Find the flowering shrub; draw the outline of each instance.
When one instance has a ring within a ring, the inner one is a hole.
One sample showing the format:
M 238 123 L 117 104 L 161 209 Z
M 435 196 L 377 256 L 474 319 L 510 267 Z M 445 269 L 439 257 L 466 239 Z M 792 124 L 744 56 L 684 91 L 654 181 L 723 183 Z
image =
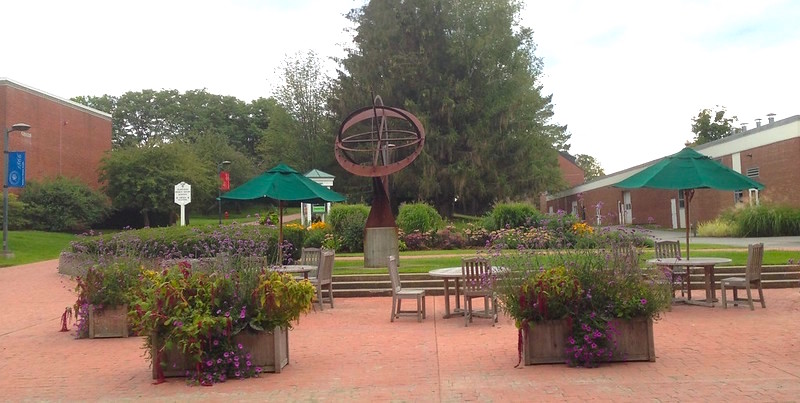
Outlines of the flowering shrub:
M 594 229 L 591 226 L 584 222 L 577 222 L 572 225 L 572 231 L 576 233 L 576 235 L 581 236 L 589 235 L 594 233 Z
M 310 309 L 315 288 L 307 281 L 295 281 L 292 276 L 238 262 L 228 271 L 193 271 L 188 263 L 183 263 L 160 271 L 147 270 L 141 273 L 139 281 L 141 285 L 132 301 L 129 316 L 139 332 L 146 336 L 145 347 L 156 365 L 162 365 L 161 360 L 164 351 L 175 347 L 181 350 L 196 364 L 194 374 L 187 374 L 190 380 L 204 384 L 257 375 L 261 370 L 249 364 L 249 353 L 233 343 L 233 336 L 242 331 L 269 331 L 277 326 L 290 328 L 293 321 Z
M 514 318 L 520 330 L 520 340 L 529 327 L 546 320 L 567 319 L 571 325 L 571 334 L 567 341 L 568 347 L 566 351 L 568 365 L 592 367 L 613 357 L 616 344 L 615 331 L 611 324 L 612 319 L 650 318 L 658 319 L 661 312 L 667 309 L 671 302 L 672 294 L 671 286 L 662 273 L 654 269 L 641 269 L 638 249 L 629 243 L 614 245 L 614 249 L 603 249 L 581 250 L 561 249 L 545 254 L 523 248 L 513 252 L 496 249 L 493 264 L 507 268 L 508 273 L 497 280 L 495 288 L 505 311 Z
M 309 229 L 312 230 L 325 230 L 327 227 L 324 221 L 318 221 L 313 223 L 312 223 Z

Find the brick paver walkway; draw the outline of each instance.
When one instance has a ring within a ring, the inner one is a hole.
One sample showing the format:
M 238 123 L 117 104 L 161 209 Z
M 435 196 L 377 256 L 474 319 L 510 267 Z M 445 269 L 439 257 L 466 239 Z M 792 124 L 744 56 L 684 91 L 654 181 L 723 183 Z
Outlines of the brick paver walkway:
M 180 378 L 161 385 L 151 385 L 149 363 L 142 357 L 141 338 L 76 340 L 71 333 L 59 333 L 59 317 L 65 307 L 74 303 L 73 281 L 56 273 L 56 261 L 0 269 L 0 400 L 150 400 L 389 401 L 591 401 L 800 401 L 800 294 L 797 289 L 766 289 L 767 309 L 727 309 L 677 305 L 655 324 L 656 362 L 607 364 L 595 369 L 570 368 L 562 364 L 517 368 L 517 332 L 511 320 L 503 317 L 497 327 L 480 318 L 466 329 L 461 318 L 443 320 L 443 297 L 428 297 L 428 317 L 422 324 L 409 317 L 389 323 L 390 298 L 336 299 L 336 308 L 306 314 L 290 333 L 290 363 L 281 374 L 267 374 L 257 379 L 231 381 L 211 387 L 188 387 Z

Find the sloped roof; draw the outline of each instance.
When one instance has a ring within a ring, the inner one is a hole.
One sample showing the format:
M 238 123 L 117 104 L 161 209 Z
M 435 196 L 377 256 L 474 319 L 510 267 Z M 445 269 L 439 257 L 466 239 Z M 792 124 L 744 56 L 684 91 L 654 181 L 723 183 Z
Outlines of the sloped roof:
M 6 86 L 13 87 L 18 89 L 50 100 L 57 103 L 80 110 L 105 119 L 111 120 L 112 115 L 106 112 L 101 111 L 73 101 L 53 95 L 51 94 L 23 84 L 7 78 L 0 77 L 0 86 Z
M 312 170 L 305 174 L 304 176 L 310 178 L 336 178 L 332 175 L 317 169 L 312 169 Z

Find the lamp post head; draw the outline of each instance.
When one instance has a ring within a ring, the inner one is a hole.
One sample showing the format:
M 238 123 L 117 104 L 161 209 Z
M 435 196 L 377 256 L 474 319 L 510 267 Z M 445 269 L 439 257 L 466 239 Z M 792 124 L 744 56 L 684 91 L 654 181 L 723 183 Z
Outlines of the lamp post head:
M 28 130 L 32 127 L 31 126 L 25 123 L 17 123 L 13 125 L 12 126 L 10 131 L 9 129 L 9 132 L 18 131 L 24 131 Z
M 220 167 L 222 167 L 227 166 L 231 164 L 231 161 L 227 160 L 224 160 L 217 165 Z

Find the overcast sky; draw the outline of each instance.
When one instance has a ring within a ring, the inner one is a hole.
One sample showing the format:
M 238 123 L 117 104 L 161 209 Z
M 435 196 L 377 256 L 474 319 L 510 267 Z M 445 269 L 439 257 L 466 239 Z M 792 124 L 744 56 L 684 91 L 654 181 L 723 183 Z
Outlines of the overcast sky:
M 533 29 L 538 55 L 544 60 L 543 92 L 553 95 L 556 123 L 567 124 L 572 137 L 570 153 L 594 155 L 608 174 L 679 151 L 691 137 L 691 119 L 703 108 L 724 107 L 752 129 L 755 119 L 774 112 L 779 120 L 800 113 L 800 1 L 761 0 L 757 1 L 657 1 L 527 0 L 522 23 Z M 3 20 L 3 55 L 0 59 L 0 76 L 64 98 L 80 95 L 114 95 L 146 89 L 202 89 L 248 101 L 270 95 L 284 56 L 314 49 L 321 57 L 342 56 L 342 44 L 348 41 L 345 13 L 365 0 L 216 0 L 62 1 L 3 1 L 0 10 Z

